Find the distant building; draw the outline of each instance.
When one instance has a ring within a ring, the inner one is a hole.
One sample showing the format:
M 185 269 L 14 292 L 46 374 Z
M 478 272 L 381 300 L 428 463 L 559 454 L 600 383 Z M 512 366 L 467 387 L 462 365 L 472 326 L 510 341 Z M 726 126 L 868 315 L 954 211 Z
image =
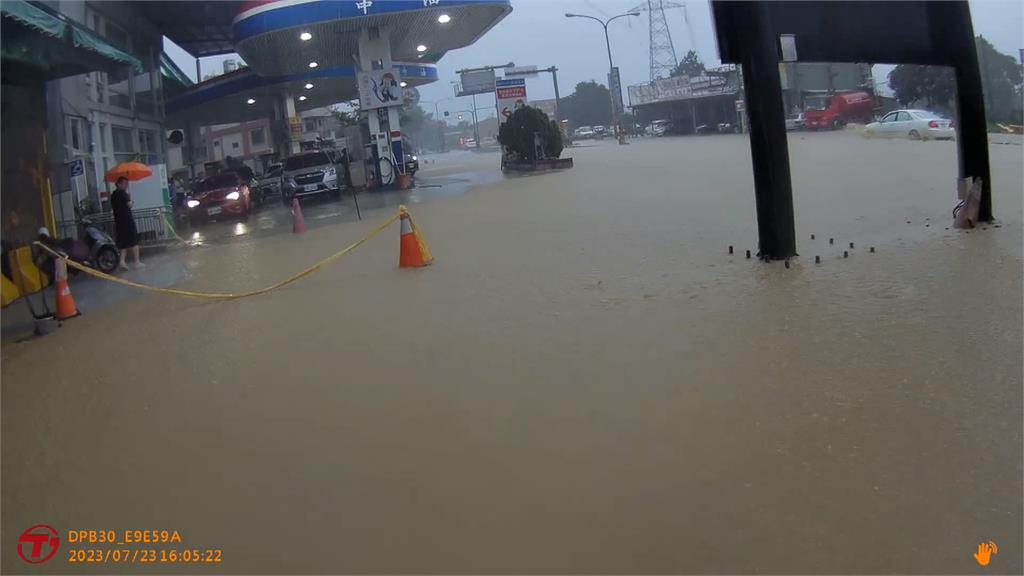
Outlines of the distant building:
M 344 147 L 344 130 L 340 122 L 328 108 L 322 107 L 300 112 L 303 124 L 303 130 L 299 147 L 304 150 L 314 149 L 324 146 L 331 146 Z
M 701 129 L 715 131 L 722 125 L 746 127 L 744 98 L 740 70 L 733 66 L 725 66 L 707 71 L 706 75 L 692 78 L 681 76 L 659 79 L 650 83 L 628 87 L 629 103 L 639 123 L 644 126 L 655 120 L 670 120 L 672 124 L 671 132 L 682 134 L 694 133 Z M 806 97 L 828 93 L 861 90 L 874 94 L 874 83 L 870 65 L 851 63 L 779 63 L 784 106 L 787 114 L 794 114 L 803 110 Z

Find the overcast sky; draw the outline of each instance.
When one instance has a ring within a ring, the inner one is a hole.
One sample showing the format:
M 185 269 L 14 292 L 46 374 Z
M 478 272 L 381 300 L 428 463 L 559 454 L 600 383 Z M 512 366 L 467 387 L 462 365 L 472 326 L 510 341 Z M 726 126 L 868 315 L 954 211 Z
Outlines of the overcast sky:
M 451 81 L 457 80 L 457 69 L 514 61 L 518 65 L 533 64 L 543 68 L 554 65 L 559 69 L 559 86 L 562 97 L 570 94 L 578 82 L 589 80 L 607 83 L 607 56 L 602 28 L 598 23 L 584 19 L 566 19 L 564 13 L 569 12 L 592 15 L 603 18 L 629 11 L 633 7 L 647 2 L 638 0 L 512 0 L 513 11 L 475 44 L 449 53 L 438 63 L 439 81 L 420 88 L 422 101 L 449 100 L 439 103 L 439 110 L 469 109 L 472 105 L 470 97 L 452 99 Z M 1018 58 L 1018 50 L 1024 47 L 1024 3 L 1020 0 L 972 0 L 970 4 L 975 32 L 984 36 L 1001 52 Z M 646 11 L 639 17 L 628 17 L 614 21 L 609 28 L 614 63 L 619 67 L 623 86 L 649 81 L 648 18 Z M 681 58 L 689 49 L 696 49 L 708 66 L 719 64 L 708 0 L 692 0 L 685 3 L 688 28 L 682 8 L 666 9 L 666 16 L 677 55 Z M 550 75 L 544 74 L 527 81 L 529 99 L 553 98 L 554 94 Z M 190 77 L 195 77 L 195 60 L 178 47 L 165 43 L 169 54 Z M 203 75 L 221 70 L 225 56 L 202 59 Z M 493 114 L 493 105 L 482 95 L 476 98 L 481 118 Z M 876 78 L 881 84 L 889 67 L 876 67 Z M 423 104 L 424 108 L 433 113 L 433 104 Z

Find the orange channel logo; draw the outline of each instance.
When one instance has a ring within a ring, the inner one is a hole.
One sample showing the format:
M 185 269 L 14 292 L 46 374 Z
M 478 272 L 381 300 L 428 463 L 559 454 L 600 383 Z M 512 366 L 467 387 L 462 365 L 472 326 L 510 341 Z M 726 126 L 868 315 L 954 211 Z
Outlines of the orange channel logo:
M 987 566 L 991 560 L 991 556 L 998 554 L 998 547 L 993 541 L 989 541 L 978 544 L 977 550 L 973 556 L 977 563 L 981 566 Z

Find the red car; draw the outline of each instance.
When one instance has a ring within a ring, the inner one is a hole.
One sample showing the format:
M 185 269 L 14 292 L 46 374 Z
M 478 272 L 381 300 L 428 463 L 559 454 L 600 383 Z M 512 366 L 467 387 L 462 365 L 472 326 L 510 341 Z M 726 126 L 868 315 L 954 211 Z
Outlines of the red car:
M 252 202 L 250 183 L 235 172 L 226 172 L 202 180 L 193 194 L 186 202 L 189 212 L 189 220 L 192 224 L 212 219 L 231 216 L 247 218 L 251 212 Z

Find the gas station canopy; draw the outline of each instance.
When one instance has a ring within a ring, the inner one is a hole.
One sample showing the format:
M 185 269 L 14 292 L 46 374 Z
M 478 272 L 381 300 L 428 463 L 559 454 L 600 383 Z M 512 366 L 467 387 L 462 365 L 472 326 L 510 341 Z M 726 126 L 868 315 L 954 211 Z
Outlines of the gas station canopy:
M 391 54 L 394 61 L 421 62 L 437 62 L 447 51 L 470 45 L 512 10 L 508 0 L 449 0 L 435 2 L 431 0 L 343 1 L 345 2 L 289 1 L 264 2 L 248 4 L 234 21 L 235 48 L 252 69 L 261 74 L 270 75 L 293 73 L 307 70 L 310 62 L 330 68 L 354 64 L 360 29 L 385 28 L 390 32 Z
M 296 112 L 355 99 L 359 36 L 364 31 L 372 36 L 379 30 L 386 30 L 391 56 L 405 85 L 413 87 L 437 80 L 435 64 L 446 52 L 472 44 L 512 10 L 509 0 L 257 0 L 246 2 L 174 2 L 160 1 L 139 3 L 140 9 L 159 26 L 166 36 L 195 56 L 207 56 L 237 51 L 248 67 L 195 85 L 166 103 L 168 121 L 231 123 L 264 116 L 276 117 L 274 105 L 287 95 L 293 97 Z
M 262 117 L 275 117 L 275 105 L 280 106 L 281 94 L 292 94 L 297 112 L 356 99 L 358 95 L 355 79 L 356 70 L 354 64 L 299 74 L 275 76 L 260 76 L 247 67 L 222 75 L 192 87 L 167 102 L 166 107 L 168 124 L 183 126 L 187 121 L 201 124 L 218 124 L 240 122 Z M 432 65 L 398 63 L 396 67 L 403 81 L 412 88 L 437 80 L 437 69 Z

